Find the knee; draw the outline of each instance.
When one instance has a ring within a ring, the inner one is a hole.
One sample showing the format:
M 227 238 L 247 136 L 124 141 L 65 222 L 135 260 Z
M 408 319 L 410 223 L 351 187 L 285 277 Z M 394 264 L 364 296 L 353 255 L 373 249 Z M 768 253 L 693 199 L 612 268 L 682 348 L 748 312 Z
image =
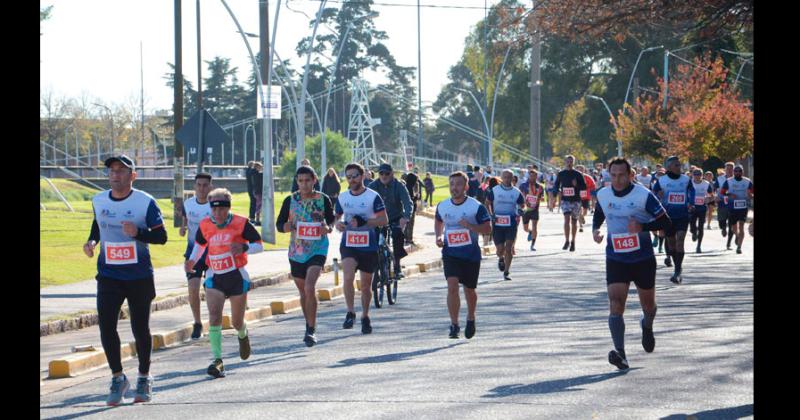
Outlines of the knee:
M 307 287 L 305 290 L 304 294 L 300 295 L 305 297 L 305 299 L 313 301 L 317 300 L 316 299 L 316 293 L 313 287 Z

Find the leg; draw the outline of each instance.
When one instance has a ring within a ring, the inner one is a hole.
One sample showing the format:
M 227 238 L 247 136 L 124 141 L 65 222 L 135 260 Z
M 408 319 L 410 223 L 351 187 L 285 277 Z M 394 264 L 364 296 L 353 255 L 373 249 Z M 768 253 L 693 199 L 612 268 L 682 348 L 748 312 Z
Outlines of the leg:
M 107 361 L 112 373 L 115 377 L 123 374 L 120 351 L 120 339 L 117 330 L 117 324 L 120 310 L 125 297 L 117 280 L 98 280 L 97 285 L 97 308 L 101 342 L 105 352 Z
M 470 321 L 474 321 L 475 319 L 476 308 L 477 300 L 477 293 L 475 288 L 469 288 L 465 286 L 463 287 L 468 309 L 467 320 Z
M 625 282 L 619 283 L 612 283 L 607 286 L 609 299 L 610 313 L 608 323 L 615 349 L 620 352 L 623 358 L 625 357 L 624 352 L 624 335 L 625 327 L 623 315 L 627 298 L 629 287 L 629 283 Z
M 222 313 L 225 301 L 225 295 L 219 290 L 207 287 L 206 292 L 206 301 L 209 314 L 209 339 L 210 345 L 214 359 L 221 359 L 222 353 L 222 336 L 221 332 L 222 322 Z
M 231 306 L 231 321 L 232 325 L 239 333 L 239 338 L 244 338 L 247 334 L 244 316 L 247 304 L 247 293 L 245 292 L 240 295 L 230 296 L 229 299 Z
M 504 249 L 505 273 L 509 272 L 511 264 L 513 257 L 513 252 L 515 244 L 515 239 L 511 239 L 506 241 L 503 247 Z
M 307 325 L 309 325 L 309 317 L 307 311 L 306 304 L 307 300 L 305 286 L 305 278 L 293 277 L 296 288 L 298 289 L 302 312 Z
M 305 294 L 304 314 L 306 317 L 306 322 L 308 326 L 315 328 L 318 304 L 316 290 L 316 284 L 321 272 L 322 267 L 315 265 L 308 268 L 304 286 Z
M 200 290 L 201 278 L 196 277 L 188 279 L 188 290 L 189 302 L 195 325 L 202 323 L 201 317 L 200 302 Z
M 564 214 L 564 224 L 563 228 L 565 237 L 565 241 L 569 242 L 570 238 L 569 234 L 570 230 L 570 214 Z
M 450 317 L 452 325 L 459 325 L 458 321 L 459 315 L 460 306 L 459 285 L 459 279 L 456 277 L 448 277 L 447 280 L 448 287 L 447 302 L 448 310 Z
M 736 242 L 737 248 L 741 248 L 744 238 L 744 227 L 745 221 L 738 221 L 736 224 Z
M 128 302 L 131 327 L 135 340 L 139 365 L 139 372 L 141 376 L 146 376 L 149 374 L 150 358 L 152 351 L 152 337 L 150 332 L 149 323 L 151 303 L 155 296 L 155 288 L 153 280 L 143 280 L 131 285 L 131 289 L 137 289 L 128 291 Z
M 373 273 L 367 273 L 363 271 L 360 271 L 360 277 L 361 281 L 360 286 L 361 294 L 362 314 L 362 318 L 368 318 L 369 308 L 372 297 L 371 285 Z
M 355 259 L 351 257 L 342 259 L 343 275 L 343 285 L 347 308 L 347 312 L 354 312 L 354 296 L 355 292 L 354 287 L 355 274 L 357 263 Z
M 578 221 L 577 217 L 573 217 L 572 219 L 572 223 L 571 242 L 574 244 L 576 236 L 577 231 L 577 227 Z M 572 211 L 575 212 L 575 210 Z

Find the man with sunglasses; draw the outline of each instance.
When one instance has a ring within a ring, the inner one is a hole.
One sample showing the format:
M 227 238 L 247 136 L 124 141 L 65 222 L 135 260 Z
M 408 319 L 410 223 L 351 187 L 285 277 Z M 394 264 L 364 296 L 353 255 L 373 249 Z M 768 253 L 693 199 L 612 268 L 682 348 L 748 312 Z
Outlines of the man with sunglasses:
M 377 265 L 377 246 L 378 242 L 375 228 L 386 225 L 388 220 L 383 200 L 378 193 L 364 186 L 364 167 L 357 163 L 349 163 L 345 169 L 345 175 L 349 186 L 348 190 L 340 194 L 336 207 L 336 229 L 343 234 L 340 249 L 344 281 L 344 288 L 347 311 L 343 329 L 352 329 L 355 320 L 354 301 L 354 282 L 356 270 L 360 270 L 362 315 L 361 322 L 363 334 L 371 334 L 372 328 L 368 314 L 371 297 L 371 286 L 372 276 Z
M 728 206 L 728 217 L 727 221 L 736 236 L 737 254 L 742 254 L 741 248 L 744 238 L 744 226 L 750 205 L 751 207 L 753 196 L 753 185 L 750 179 L 743 176 L 743 169 L 742 165 L 737 165 L 733 171 L 734 176 L 726 180 L 720 190 L 720 195 L 727 198 Z
M 373 190 L 379 194 L 385 206 L 389 223 L 391 228 L 393 251 L 395 265 L 398 278 L 402 278 L 403 276 L 400 264 L 400 260 L 408 254 L 404 249 L 405 237 L 404 230 L 411 217 L 413 211 L 413 207 L 407 187 L 394 177 L 392 165 L 384 163 L 379 166 L 379 179 L 372 182 L 368 185 L 369 189 Z

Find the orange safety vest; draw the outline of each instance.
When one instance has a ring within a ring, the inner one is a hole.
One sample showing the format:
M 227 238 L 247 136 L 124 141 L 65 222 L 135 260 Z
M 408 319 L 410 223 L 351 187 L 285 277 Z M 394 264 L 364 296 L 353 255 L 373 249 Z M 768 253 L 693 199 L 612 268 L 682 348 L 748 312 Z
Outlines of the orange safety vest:
M 210 218 L 206 218 L 201 221 L 199 228 L 207 242 L 208 252 L 206 259 L 206 265 L 216 272 L 223 273 L 243 267 L 247 264 L 247 254 L 246 252 L 236 256 L 231 255 L 231 244 L 236 242 L 246 244 L 250 242 L 242 236 L 246 224 L 248 223 L 248 219 L 234 214 L 231 221 L 225 228 L 220 229 L 212 222 Z

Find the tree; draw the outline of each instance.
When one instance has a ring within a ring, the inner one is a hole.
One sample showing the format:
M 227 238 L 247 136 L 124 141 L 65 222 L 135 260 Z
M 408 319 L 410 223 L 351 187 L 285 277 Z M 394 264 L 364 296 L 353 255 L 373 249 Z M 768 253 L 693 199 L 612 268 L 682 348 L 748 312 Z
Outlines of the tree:
M 665 157 L 669 155 L 677 155 L 699 163 L 713 156 L 726 160 L 736 160 L 752 153 L 753 141 L 753 113 L 748 100 L 742 100 L 738 93 L 728 82 L 728 72 L 720 57 L 713 58 L 707 53 L 694 59 L 694 65 L 680 64 L 671 76 L 668 84 L 666 109 L 660 109 L 665 92 L 663 79 L 658 79 L 660 89 L 657 95 L 648 95 L 634 106 L 627 115 L 620 112 L 618 129 L 616 135 L 633 150 L 645 152 L 652 157 Z
M 582 131 L 585 126 L 581 121 L 585 116 L 587 108 L 584 100 L 580 99 L 572 103 L 565 109 L 561 124 L 554 124 L 550 132 L 550 136 L 552 144 L 554 156 L 564 156 L 571 153 L 578 161 L 593 161 L 598 158 L 587 146 L 583 138 Z
M 327 165 L 340 171 L 352 160 L 352 142 L 350 141 L 340 133 L 328 130 L 326 133 L 327 157 Z M 288 190 L 291 185 L 291 181 L 297 169 L 296 162 L 296 151 L 288 151 L 283 154 L 281 163 L 281 167 L 278 172 L 279 176 L 283 178 L 279 185 L 282 190 Z M 318 171 L 321 160 L 321 136 L 317 135 L 313 137 L 307 137 L 305 142 L 306 146 L 306 157 L 314 168 Z M 325 175 L 323 173 L 318 173 L 319 178 Z

